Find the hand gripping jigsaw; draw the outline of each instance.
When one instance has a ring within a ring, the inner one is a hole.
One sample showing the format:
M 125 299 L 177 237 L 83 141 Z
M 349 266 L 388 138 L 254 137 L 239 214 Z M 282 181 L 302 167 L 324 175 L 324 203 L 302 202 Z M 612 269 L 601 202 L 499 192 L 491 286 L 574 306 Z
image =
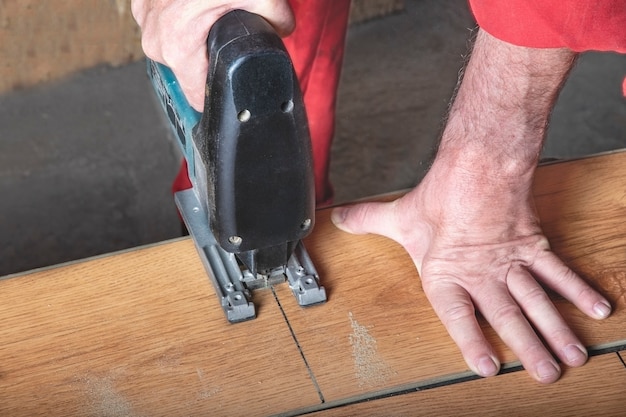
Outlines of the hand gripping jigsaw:
M 290 58 L 280 38 L 261 16 L 236 9 L 220 18 L 212 27 L 207 40 L 209 67 L 207 77 L 204 110 L 201 115 L 190 107 L 172 71 L 164 65 L 148 60 L 148 74 L 185 157 L 192 188 L 175 194 L 175 201 L 216 291 L 227 319 L 231 322 L 240 322 L 257 317 L 251 291 L 287 281 L 300 305 L 305 306 L 326 302 L 326 294 L 313 264 L 301 241 L 313 229 L 315 204 L 311 145 L 307 120 L 300 89 Z

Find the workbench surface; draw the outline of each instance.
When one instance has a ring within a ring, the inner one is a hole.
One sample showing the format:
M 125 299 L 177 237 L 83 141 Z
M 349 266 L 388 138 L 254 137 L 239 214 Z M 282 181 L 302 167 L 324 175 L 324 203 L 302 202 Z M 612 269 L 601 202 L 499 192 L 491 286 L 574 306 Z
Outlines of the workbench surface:
M 285 283 L 272 290 L 255 291 L 258 319 L 243 323 L 228 325 L 190 239 L 183 239 L 1 279 L 3 301 L 0 305 L 0 415 L 15 416 L 180 416 L 298 415 L 309 413 L 316 416 L 513 415 L 623 415 L 626 411 L 626 205 L 626 152 L 618 152 L 539 167 L 534 190 L 542 224 L 554 251 L 605 294 L 615 307 L 609 319 L 598 322 L 581 314 L 575 307 L 555 296 L 556 305 L 592 354 L 588 364 L 576 369 L 565 368 L 561 380 L 547 387 L 533 381 L 486 323 L 483 327 L 505 365 L 502 375 L 482 380 L 471 373 L 423 294 L 413 263 L 403 249 L 391 240 L 375 235 L 353 236 L 340 231 L 329 222 L 330 210 L 318 210 L 315 230 L 305 243 L 329 295 L 327 304 L 301 309 Z

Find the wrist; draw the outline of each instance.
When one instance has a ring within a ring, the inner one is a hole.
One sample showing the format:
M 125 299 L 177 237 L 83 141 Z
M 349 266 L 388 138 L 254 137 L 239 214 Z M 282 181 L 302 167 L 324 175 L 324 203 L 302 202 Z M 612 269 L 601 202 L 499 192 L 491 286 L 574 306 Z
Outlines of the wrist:
M 437 159 L 445 159 L 448 164 L 452 163 L 461 169 L 486 175 L 515 178 L 534 171 L 542 149 L 550 114 L 562 85 L 575 61 L 576 54 L 566 49 L 535 49 L 511 45 L 492 37 L 484 31 L 479 31 L 470 60 L 467 65 L 456 97 L 450 109 L 447 124 L 442 136 Z

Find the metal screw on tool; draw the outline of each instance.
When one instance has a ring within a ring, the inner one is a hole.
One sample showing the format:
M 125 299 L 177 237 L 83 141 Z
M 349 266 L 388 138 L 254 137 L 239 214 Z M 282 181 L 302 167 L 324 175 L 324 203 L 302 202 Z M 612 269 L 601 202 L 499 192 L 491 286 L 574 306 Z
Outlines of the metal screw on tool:
M 239 121 L 242 122 L 247 122 L 249 119 L 250 121 L 251 114 L 249 110 L 245 109 L 241 111 L 240 111 L 237 116 Z
M 237 246 L 241 245 L 242 241 L 242 238 L 239 236 L 230 236 L 228 239 L 230 243 Z
M 311 219 L 306 219 L 302 222 L 301 227 L 301 229 L 305 230 L 309 228 L 310 227 L 312 222 Z
M 281 106 L 281 110 L 285 113 L 291 112 L 293 110 L 294 106 L 294 104 L 292 100 L 288 100 L 288 101 L 283 102 Z

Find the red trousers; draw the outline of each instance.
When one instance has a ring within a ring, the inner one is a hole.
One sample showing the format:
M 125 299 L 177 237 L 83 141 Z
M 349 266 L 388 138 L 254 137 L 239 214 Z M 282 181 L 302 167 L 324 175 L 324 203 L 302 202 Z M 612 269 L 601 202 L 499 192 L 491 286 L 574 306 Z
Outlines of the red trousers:
M 332 201 L 332 189 L 328 175 L 331 144 L 334 133 L 335 123 L 334 117 L 337 91 L 343 57 L 347 24 L 351 0 L 290 0 L 290 4 L 294 12 L 296 24 L 294 32 L 283 40 L 292 60 L 301 88 L 307 113 L 312 144 L 315 179 L 316 202 L 320 205 L 326 205 Z M 172 187 L 174 192 L 189 188 L 191 184 L 188 177 L 186 163 L 183 163 Z

